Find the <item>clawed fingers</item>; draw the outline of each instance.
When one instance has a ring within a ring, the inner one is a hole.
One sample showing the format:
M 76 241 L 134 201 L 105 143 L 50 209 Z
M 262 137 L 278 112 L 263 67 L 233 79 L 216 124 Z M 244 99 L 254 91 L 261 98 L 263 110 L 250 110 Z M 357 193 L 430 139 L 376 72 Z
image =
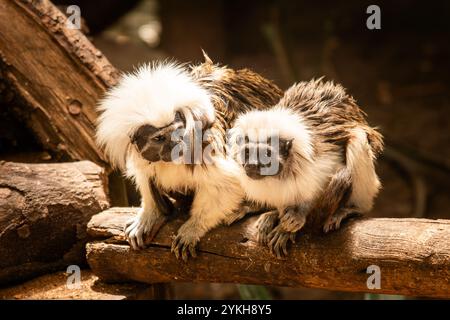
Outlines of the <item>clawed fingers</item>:
M 194 258 L 198 257 L 197 256 L 196 249 L 197 242 L 184 240 L 182 236 L 178 235 L 177 235 L 173 241 L 172 243 L 171 250 L 175 255 L 178 260 L 181 257 L 184 262 L 188 262 L 189 255 Z
M 157 217 L 143 218 L 138 216 L 126 222 L 124 229 L 125 236 L 133 250 L 145 249 L 145 240 L 149 240 L 153 239 L 161 227 L 166 221 L 166 217 Z
M 295 243 L 295 238 L 296 234 L 292 232 L 288 232 L 284 231 L 277 227 L 268 235 L 268 245 L 270 252 L 280 259 L 288 255 L 287 245 L 289 240 Z
M 256 238 L 257 242 L 264 245 L 267 244 L 267 238 L 268 234 L 267 233 L 262 231 L 263 230 L 258 230 Z
M 290 232 L 290 238 L 291 242 L 295 244 L 296 240 L 295 237 L 296 239 L 296 233 L 292 232 L 291 234 Z
M 124 233 L 127 235 L 130 231 L 130 227 L 134 224 L 135 220 L 135 218 L 131 218 L 133 219 L 129 219 L 126 223 L 123 229 Z
M 181 238 L 179 236 L 175 236 L 177 237 L 173 240 L 171 248 L 171 252 L 175 254 L 176 258 L 179 259 L 179 253 L 180 255 L 179 248 L 179 243 Z
M 154 238 L 162 226 L 167 222 L 167 218 L 164 216 L 160 216 L 154 221 L 153 225 L 147 233 L 147 238 L 150 240 Z
M 277 219 L 278 214 L 273 212 L 269 212 L 264 214 L 258 219 L 256 226 L 257 233 L 256 236 L 258 243 L 265 245 L 268 243 L 269 239 L 269 234 L 273 231 L 278 218 Z
M 269 234 L 271 231 L 271 229 L 262 227 L 261 226 L 258 230 L 257 228 L 257 233 L 256 237 L 258 242 L 259 243 L 264 245 L 267 244 L 268 240 Z
M 282 225 L 285 230 L 286 231 L 291 232 L 295 232 L 300 230 L 304 225 L 306 221 L 306 219 L 304 216 L 291 214 L 293 213 L 289 212 L 280 218 L 280 225 Z
M 330 217 L 325 223 L 323 229 L 324 233 L 327 233 L 334 230 L 338 230 L 340 227 L 340 226 L 342 219 L 338 219 L 334 217 Z

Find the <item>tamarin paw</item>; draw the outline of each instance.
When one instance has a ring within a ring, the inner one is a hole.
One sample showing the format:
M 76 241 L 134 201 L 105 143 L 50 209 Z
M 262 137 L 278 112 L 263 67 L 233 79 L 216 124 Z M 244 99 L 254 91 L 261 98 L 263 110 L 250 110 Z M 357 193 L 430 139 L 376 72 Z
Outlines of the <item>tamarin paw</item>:
M 197 256 L 196 249 L 197 243 L 198 245 L 199 240 L 189 237 L 187 237 L 181 234 L 178 234 L 172 243 L 171 250 L 175 255 L 178 260 L 181 257 L 184 262 L 187 262 L 188 260 L 189 255 L 194 258 L 198 257 Z
M 137 216 L 127 222 L 124 228 L 125 235 L 129 243 L 134 250 L 145 249 L 145 243 L 152 240 L 155 236 L 161 227 L 166 221 L 166 217 L 162 215 L 151 213 L 145 213 L 142 208 L 141 208 Z
M 295 239 L 296 233 L 294 232 L 285 231 L 281 225 L 278 225 L 271 231 L 268 237 L 268 244 L 270 252 L 280 259 L 288 255 L 287 245 L 290 239 L 291 243 L 295 243 Z
M 285 231 L 294 232 L 294 233 L 300 230 L 305 224 L 308 211 L 304 211 L 302 207 L 298 206 L 293 206 L 285 209 L 283 214 L 280 219 L 280 223 Z
M 261 215 L 258 219 L 256 223 L 256 237 L 257 241 L 261 244 L 266 245 L 268 244 L 268 237 L 270 233 L 275 227 L 278 221 L 278 215 L 279 215 L 277 210 L 273 210 L 265 213 Z

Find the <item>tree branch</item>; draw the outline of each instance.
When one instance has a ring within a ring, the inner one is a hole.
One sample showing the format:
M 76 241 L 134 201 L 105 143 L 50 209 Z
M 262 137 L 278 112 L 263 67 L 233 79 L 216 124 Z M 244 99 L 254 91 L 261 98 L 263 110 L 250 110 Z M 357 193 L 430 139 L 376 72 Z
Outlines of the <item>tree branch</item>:
M 343 291 L 395 294 L 436 297 L 450 297 L 450 221 L 445 220 L 380 218 L 349 221 L 338 231 L 328 235 L 301 234 L 286 260 L 279 260 L 272 256 L 267 248 L 256 244 L 254 234 L 254 225 L 257 217 L 250 217 L 229 227 L 220 227 L 210 232 L 200 243 L 198 250 L 199 256 L 185 263 L 178 261 L 170 251 L 171 242 L 182 221 L 178 219 L 170 222 L 162 228 L 156 238 L 150 242 L 147 249 L 142 251 L 132 251 L 126 242 L 122 231 L 124 223 L 136 213 L 136 208 L 112 208 L 93 217 L 88 226 L 88 233 L 94 240 L 87 245 L 88 263 L 94 272 L 104 281 L 120 281 L 131 280 L 149 283 L 178 281 L 187 282 L 224 282 L 289 286 L 301 286 Z M 378 265 L 381 271 L 381 290 L 371 290 L 366 286 L 369 275 L 366 271 L 370 265 Z
M 65 16 L 47 0 L 38 1 L 24 0 L 0 0 L 0 78 L 4 79 L 16 97 L 13 111 L 20 114 L 42 145 L 63 159 L 82 160 L 86 159 L 105 166 L 107 165 L 101 152 L 95 144 L 95 123 L 97 116 L 95 106 L 107 87 L 116 83 L 119 72 L 113 67 L 99 50 L 94 47 L 79 30 L 67 28 Z

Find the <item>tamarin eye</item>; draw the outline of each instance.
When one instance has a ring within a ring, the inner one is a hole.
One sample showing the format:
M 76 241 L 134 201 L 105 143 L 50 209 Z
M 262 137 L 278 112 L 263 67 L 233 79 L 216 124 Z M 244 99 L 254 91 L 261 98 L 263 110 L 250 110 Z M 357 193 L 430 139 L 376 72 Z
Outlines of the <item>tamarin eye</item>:
M 153 137 L 152 140 L 158 142 L 163 142 L 165 141 L 165 137 L 163 135 L 160 135 Z

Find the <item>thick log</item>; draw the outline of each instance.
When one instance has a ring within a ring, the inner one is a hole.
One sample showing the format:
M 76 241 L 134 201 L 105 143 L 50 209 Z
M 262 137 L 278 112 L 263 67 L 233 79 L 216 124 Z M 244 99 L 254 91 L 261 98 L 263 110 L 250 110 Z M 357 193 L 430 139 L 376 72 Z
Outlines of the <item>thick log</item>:
M 9 105 L 13 105 L 13 111 L 25 120 L 45 149 L 52 151 L 58 158 L 76 160 L 88 160 L 104 165 L 104 157 L 95 144 L 95 123 L 97 116 L 95 106 L 107 87 L 116 83 L 119 74 L 99 50 L 94 47 L 79 30 L 68 28 L 67 17 L 47 0 L 38 1 L 24 0 L 0 0 L 0 77 L 4 80 L 15 97 L 8 98 Z
M 275 259 L 266 248 L 255 243 L 254 227 L 257 217 L 249 217 L 229 227 L 220 227 L 210 232 L 199 244 L 198 257 L 185 263 L 178 261 L 170 251 L 171 242 L 182 220 L 174 220 L 164 226 L 154 240 L 149 243 L 146 250 L 134 251 L 126 244 L 122 230 L 124 223 L 136 213 L 135 208 L 112 208 L 93 217 L 88 226 L 88 233 L 96 240 L 87 244 L 87 260 L 94 273 L 104 280 L 110 282 L 131 280 L 149 283 L 178 281 L 185 282 L 223 282 L 288 286 L 301 286 L 333 290 L 450 298 L 450 220 L 380 218 L 351 220 L 338 231 L 327 235 L 315 234 L 304 234 L 298 237 L 296 244 L 291 247 L 289 257 L 283 260 Z M 371 264 L 380 267 L 381 289 L 368 289 L 367 282 L 371 274 L 366 271 Z
M 107 184 L 106 177 L 102 168 L 89 161 L 82 162 L 51 164 L 32 164 L 5 162 L 0 162 L 0 284 L 27 278 L 43 273 L 67 267 L 68 265 L 85 263 L 85 245 L 87 241 L 86 226 L 91 217 L 105 209 L 110 205 L 105 190 Z

